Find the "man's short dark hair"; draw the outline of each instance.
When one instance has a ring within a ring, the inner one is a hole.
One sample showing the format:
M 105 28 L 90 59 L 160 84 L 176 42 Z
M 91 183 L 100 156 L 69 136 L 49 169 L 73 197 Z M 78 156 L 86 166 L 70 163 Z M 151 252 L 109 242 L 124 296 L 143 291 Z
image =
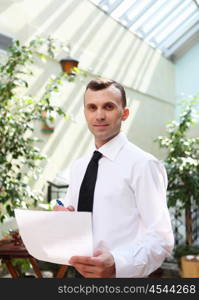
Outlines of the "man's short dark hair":
M 92 80 L 87 84 L 86 89 L 90 89 L 94 91 L 96 91 L 100 90 L 105 89 L 112 85 L 118 89 L 120 91 L 121 95 L 122 106 L 125 108 L 126 106 L 126 94 L 124 89 L 122 85 L 119 83 L 113 80 L 102 78 L 99 78 Z

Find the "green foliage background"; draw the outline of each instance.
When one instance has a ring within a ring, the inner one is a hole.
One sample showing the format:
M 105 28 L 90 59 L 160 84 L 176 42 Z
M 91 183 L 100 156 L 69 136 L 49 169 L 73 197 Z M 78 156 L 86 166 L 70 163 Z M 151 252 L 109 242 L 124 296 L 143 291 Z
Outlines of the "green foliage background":
M 167 151 L 167 156 L 165 161 L 168 177 L 168 206 L 177 208 L 177 217 L 185 213 L 186 227 L 186 243 L 190 245 L 192 244 L 192 215 L 191 217 L 193 203 L 199 206 L 199 137 L 192 138 L 188 136 L 188 131 L 195 123 L 195 119 L 197 116 L 197 111 L 199 95 L 197 95 L 191 100 L 183 100 L 181 104 L 181 112 L 179 120 L 168 123 L 167 128 L 167 136 L 164 137 L 160 136 L 157 140 L 161 148 L 165 148 Z
M 37 99 L 25 94 L 27 96 L 22 96 L 21 90 L 28 89 L 29 85 L 28 78 L 34 75 L 31 70 L 36 58 L 45 59 L 47 56 L 53 58 L 56 50 L 55 42 L 52 38 L 43 39 L 41 37 L 31 41 L 28 45 L 21 45 L 19 41 L 15 41 L 8 51 L 8 57 L 5 63 L 0 65 L 0 221 L 2 222 L 6 216 L 14 216 L 14 209 L 17 207 L 28 207 L 32 205 L 36 205 L 38 201 L 42 200 L 43 196 L 42 191 L 33 191 L 31 187 L 32 183 L 38 179 L 39 171 L 41 173 L 40 162 L 46 158 L 40 152 L 39 148 L 35 147 L 35 143 L 39 141 L 33 134 L 34 130 L 34 121 L 41 119 L 42 112 L 47 112 L 52 115 L 53 111 L 67 119 L 67 115 L 62 110 L 59 106 L 51 105 L 51 97 L 54 92 L 58 92 L 63 80 L 74 81 L 77 77 L 82 75 L 79 69 L 75 68 L 72 75 L 61 72 L 54 78 L 50 78 L 46 84 L 45 91 L 41 98 Z M 54 117 L 50 117 L 51 122 Z

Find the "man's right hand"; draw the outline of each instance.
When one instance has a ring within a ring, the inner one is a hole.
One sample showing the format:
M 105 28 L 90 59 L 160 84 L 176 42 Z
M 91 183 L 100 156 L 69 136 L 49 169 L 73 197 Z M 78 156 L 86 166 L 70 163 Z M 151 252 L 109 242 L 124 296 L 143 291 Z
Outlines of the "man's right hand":
M 71 205 L 67 207 L 59 206 L 61 205 L 58 205 L 54 206 L 53 210 L 56 211 L 71 211 L 69 212 L 75 211 L 75 208 Z

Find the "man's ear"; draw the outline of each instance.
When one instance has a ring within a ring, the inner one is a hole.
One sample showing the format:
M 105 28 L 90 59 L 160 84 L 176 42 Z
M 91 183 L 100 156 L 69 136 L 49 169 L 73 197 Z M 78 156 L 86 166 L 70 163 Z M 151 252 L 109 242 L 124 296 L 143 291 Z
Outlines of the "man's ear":
M 122 114 L 122 120 L 124 121 L 128 118 L 129 114 L 129 109 L 127 108 L 125 108 Z

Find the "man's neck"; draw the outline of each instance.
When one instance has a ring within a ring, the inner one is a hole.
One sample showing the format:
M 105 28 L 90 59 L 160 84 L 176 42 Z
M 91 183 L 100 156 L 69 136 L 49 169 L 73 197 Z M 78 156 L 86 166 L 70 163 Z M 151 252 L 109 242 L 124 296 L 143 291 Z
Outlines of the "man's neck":
M 108 139 L 104 140 L 99 140 L 95 139 L 95 145 L 97 149 L 98 149 L 103 146 L 103 145 L 107 143 L 118 135 L 120 132 L 118 132 L 118 133 Z

